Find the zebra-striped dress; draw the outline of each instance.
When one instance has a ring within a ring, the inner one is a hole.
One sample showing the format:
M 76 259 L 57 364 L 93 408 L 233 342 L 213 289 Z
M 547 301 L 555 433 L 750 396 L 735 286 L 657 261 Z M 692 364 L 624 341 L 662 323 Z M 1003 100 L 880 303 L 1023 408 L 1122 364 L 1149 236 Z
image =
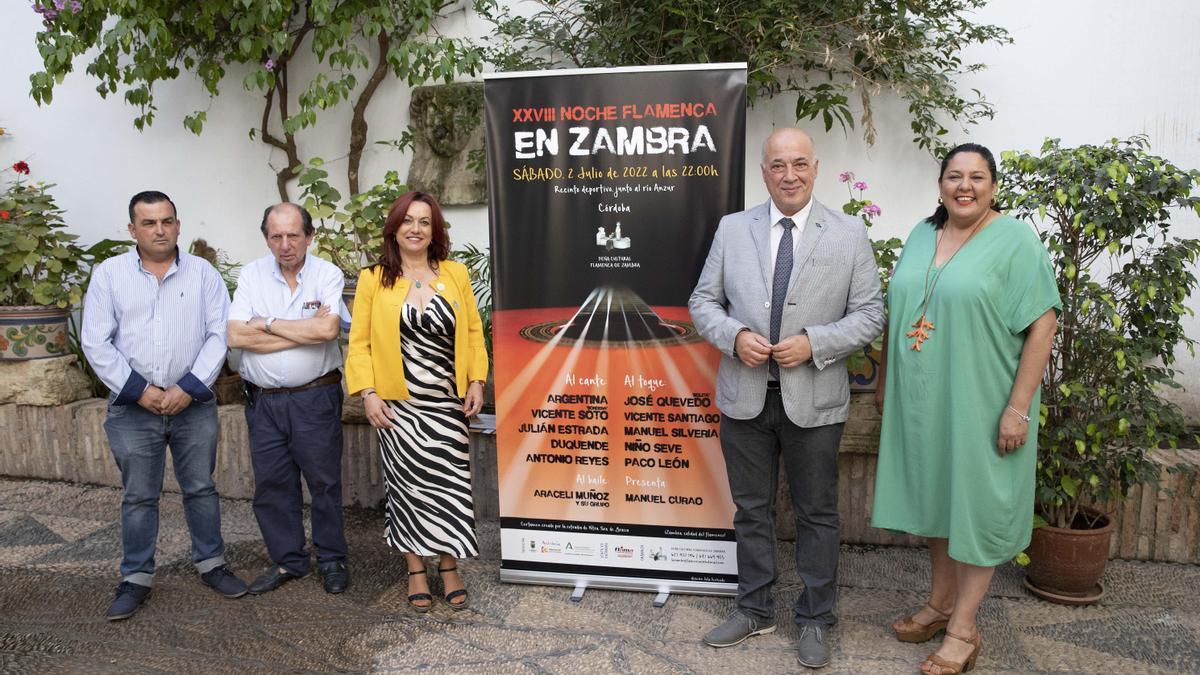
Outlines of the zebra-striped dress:
M 401 314 L 401 351 L 410 399 L 385 401 L 395 415 L 394 429 L 378 429 L 386 486 L 386 542 L 401 551 L 424 555 L 450 553 L 460 558 L 478 555 L 478 544 L 474 520 L 469 460 L 467 419 L 456 391 L 454 365 L 455 315 L 443 297 L 435 295 L 423 312 L 406 303 Z

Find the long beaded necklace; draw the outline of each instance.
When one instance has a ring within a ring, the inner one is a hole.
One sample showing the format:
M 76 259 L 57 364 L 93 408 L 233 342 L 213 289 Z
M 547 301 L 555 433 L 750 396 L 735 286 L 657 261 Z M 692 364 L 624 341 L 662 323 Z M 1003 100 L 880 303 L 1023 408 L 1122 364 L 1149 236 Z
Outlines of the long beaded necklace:
M 935 329 L 934 324 L 928 321 L 926 317 L 931 298 L 939 280 L 946 268 L 954 258 L 967 244 L 980 229 L 983 224 L 983 220 L 974 226 L 968 236 L 962 243 L 939 268 L 938 272 L 934 277 L 932 287 L 929 283 L 929 276 L 936 260 L 938 251 L 945 232 L 945 225 L 936 237 L 935 250 L 926 271 L 924 284 L 925 292 L 922 304 L 921 316 L 910 326 L 914 329 L 904 335 L 908 338 L 914 338 L 914 342 L 909 348 L 920 353 L 922 343 L 930 338 L 930 332 Z

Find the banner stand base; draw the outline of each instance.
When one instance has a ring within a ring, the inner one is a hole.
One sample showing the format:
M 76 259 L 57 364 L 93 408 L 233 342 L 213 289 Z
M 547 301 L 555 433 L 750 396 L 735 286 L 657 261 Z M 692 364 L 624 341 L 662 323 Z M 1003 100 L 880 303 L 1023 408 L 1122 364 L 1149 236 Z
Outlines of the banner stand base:
M 574 602 L 579 602 L 587 589 L 617 590 L 655 593 L 654 606 L 662 608 L 670 594 L 677 593 L 734 597 L 738 588 L 736 583 L 718 582 L 669 580 L 633 577 L 605 576 L 599 575 L 508 569 L 501 567 L 500 572 L 500 581 L 506 583 L 565 586 L 574 588 L 570 599 Z

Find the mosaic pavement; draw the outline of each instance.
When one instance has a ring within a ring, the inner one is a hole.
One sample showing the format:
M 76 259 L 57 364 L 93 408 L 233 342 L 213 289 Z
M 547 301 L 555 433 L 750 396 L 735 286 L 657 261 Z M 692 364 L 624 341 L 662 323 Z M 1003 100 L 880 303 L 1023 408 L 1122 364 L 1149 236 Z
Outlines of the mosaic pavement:
M 402 562 L 382 542 L 382 513 L 363 509 L 346 513 L 353 585 L 343 596 L 325 595 L 315 574 L 259 598 L 222 599 L 200 584 L 189 562 L 189 547 L 177 494 L 164 496 L 158 549 L 159 571 L 155 590 L 142 610 L 127 622 L 109 623 L 102 616 L 117 580 L 119 491 L 110 488 L 0 479 L 0 673 L 183 673 L 376 672 L 465 673 L 800 673 L 791 649 L 798 632 L 780 609 L 780 631 L 722 651 L 705 647 L 698 638 L 732 608 L 728 599 L 674 595 L 662 609 L 652 608 L 650 595 L 592 590 L 578 603 L 569 602 L 570 589 L 499 584 L 496 526 L 481 527 L 482 557 L 463 564 L 471 594 L 471 610 L 456 613 L 440 602 L 427 616 L 407 612 Z M 984 645 L 977 673 L 1095 673 L 1200 672 L 1200 566 L 1114 561 L 1103 582 L 1110 591 L 1103 604 L 1084 608 L 1059 607 L 1034 599 L 1022 589 L 1019 569 L 1002 567 L 980 614 Z M 913 549 L 844 547 L 841 568 L 840 623 L 831 635 L 834 662 L 821 673 L 912 673 L 931 645 L 906 645 L 889 638 L 886 623 L 920 604 L 927 582 L 923 551 Z M 231 567 L 249 581 L 268 563 L 248 501 L 223 500 L 223 524 Z M 785 567 L 775 594 L 780 608 L 787 607 L 800 589 L 793 571 Z

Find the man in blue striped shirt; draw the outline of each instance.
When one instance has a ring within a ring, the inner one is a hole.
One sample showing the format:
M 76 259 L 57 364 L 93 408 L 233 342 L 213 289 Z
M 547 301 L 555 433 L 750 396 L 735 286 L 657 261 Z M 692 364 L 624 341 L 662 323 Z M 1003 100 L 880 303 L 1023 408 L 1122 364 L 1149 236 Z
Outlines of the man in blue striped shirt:
M 122 525 L 123 557 L 120 568 L 122 579 L 106 615 L 110 621 L 131 617 L 149 594 L 155 574 L 155 552 L 166 448 L 170 446 L 176 479 L 183 493 L 183 506 L 192 541 L 192 557 L 203 582 L 227 597 L 241 597 L 248 589 L 225 565 L 218 496 L 213 482 L 218 426 L 215 396 L 210 388 L 226 356 L 225 322 L 230 299 L 218 272 L 206 261 L 178 250 L 180 225 L 173 202 L 164 193 L 149 191 L 136 194 L 129 203 L 129 232 L 136 242 L 136 249 L 105 261 L 96 267 L 85 298 L 81 342 L 89 363 L 111 391 L 104 429 L 123 480 Z

